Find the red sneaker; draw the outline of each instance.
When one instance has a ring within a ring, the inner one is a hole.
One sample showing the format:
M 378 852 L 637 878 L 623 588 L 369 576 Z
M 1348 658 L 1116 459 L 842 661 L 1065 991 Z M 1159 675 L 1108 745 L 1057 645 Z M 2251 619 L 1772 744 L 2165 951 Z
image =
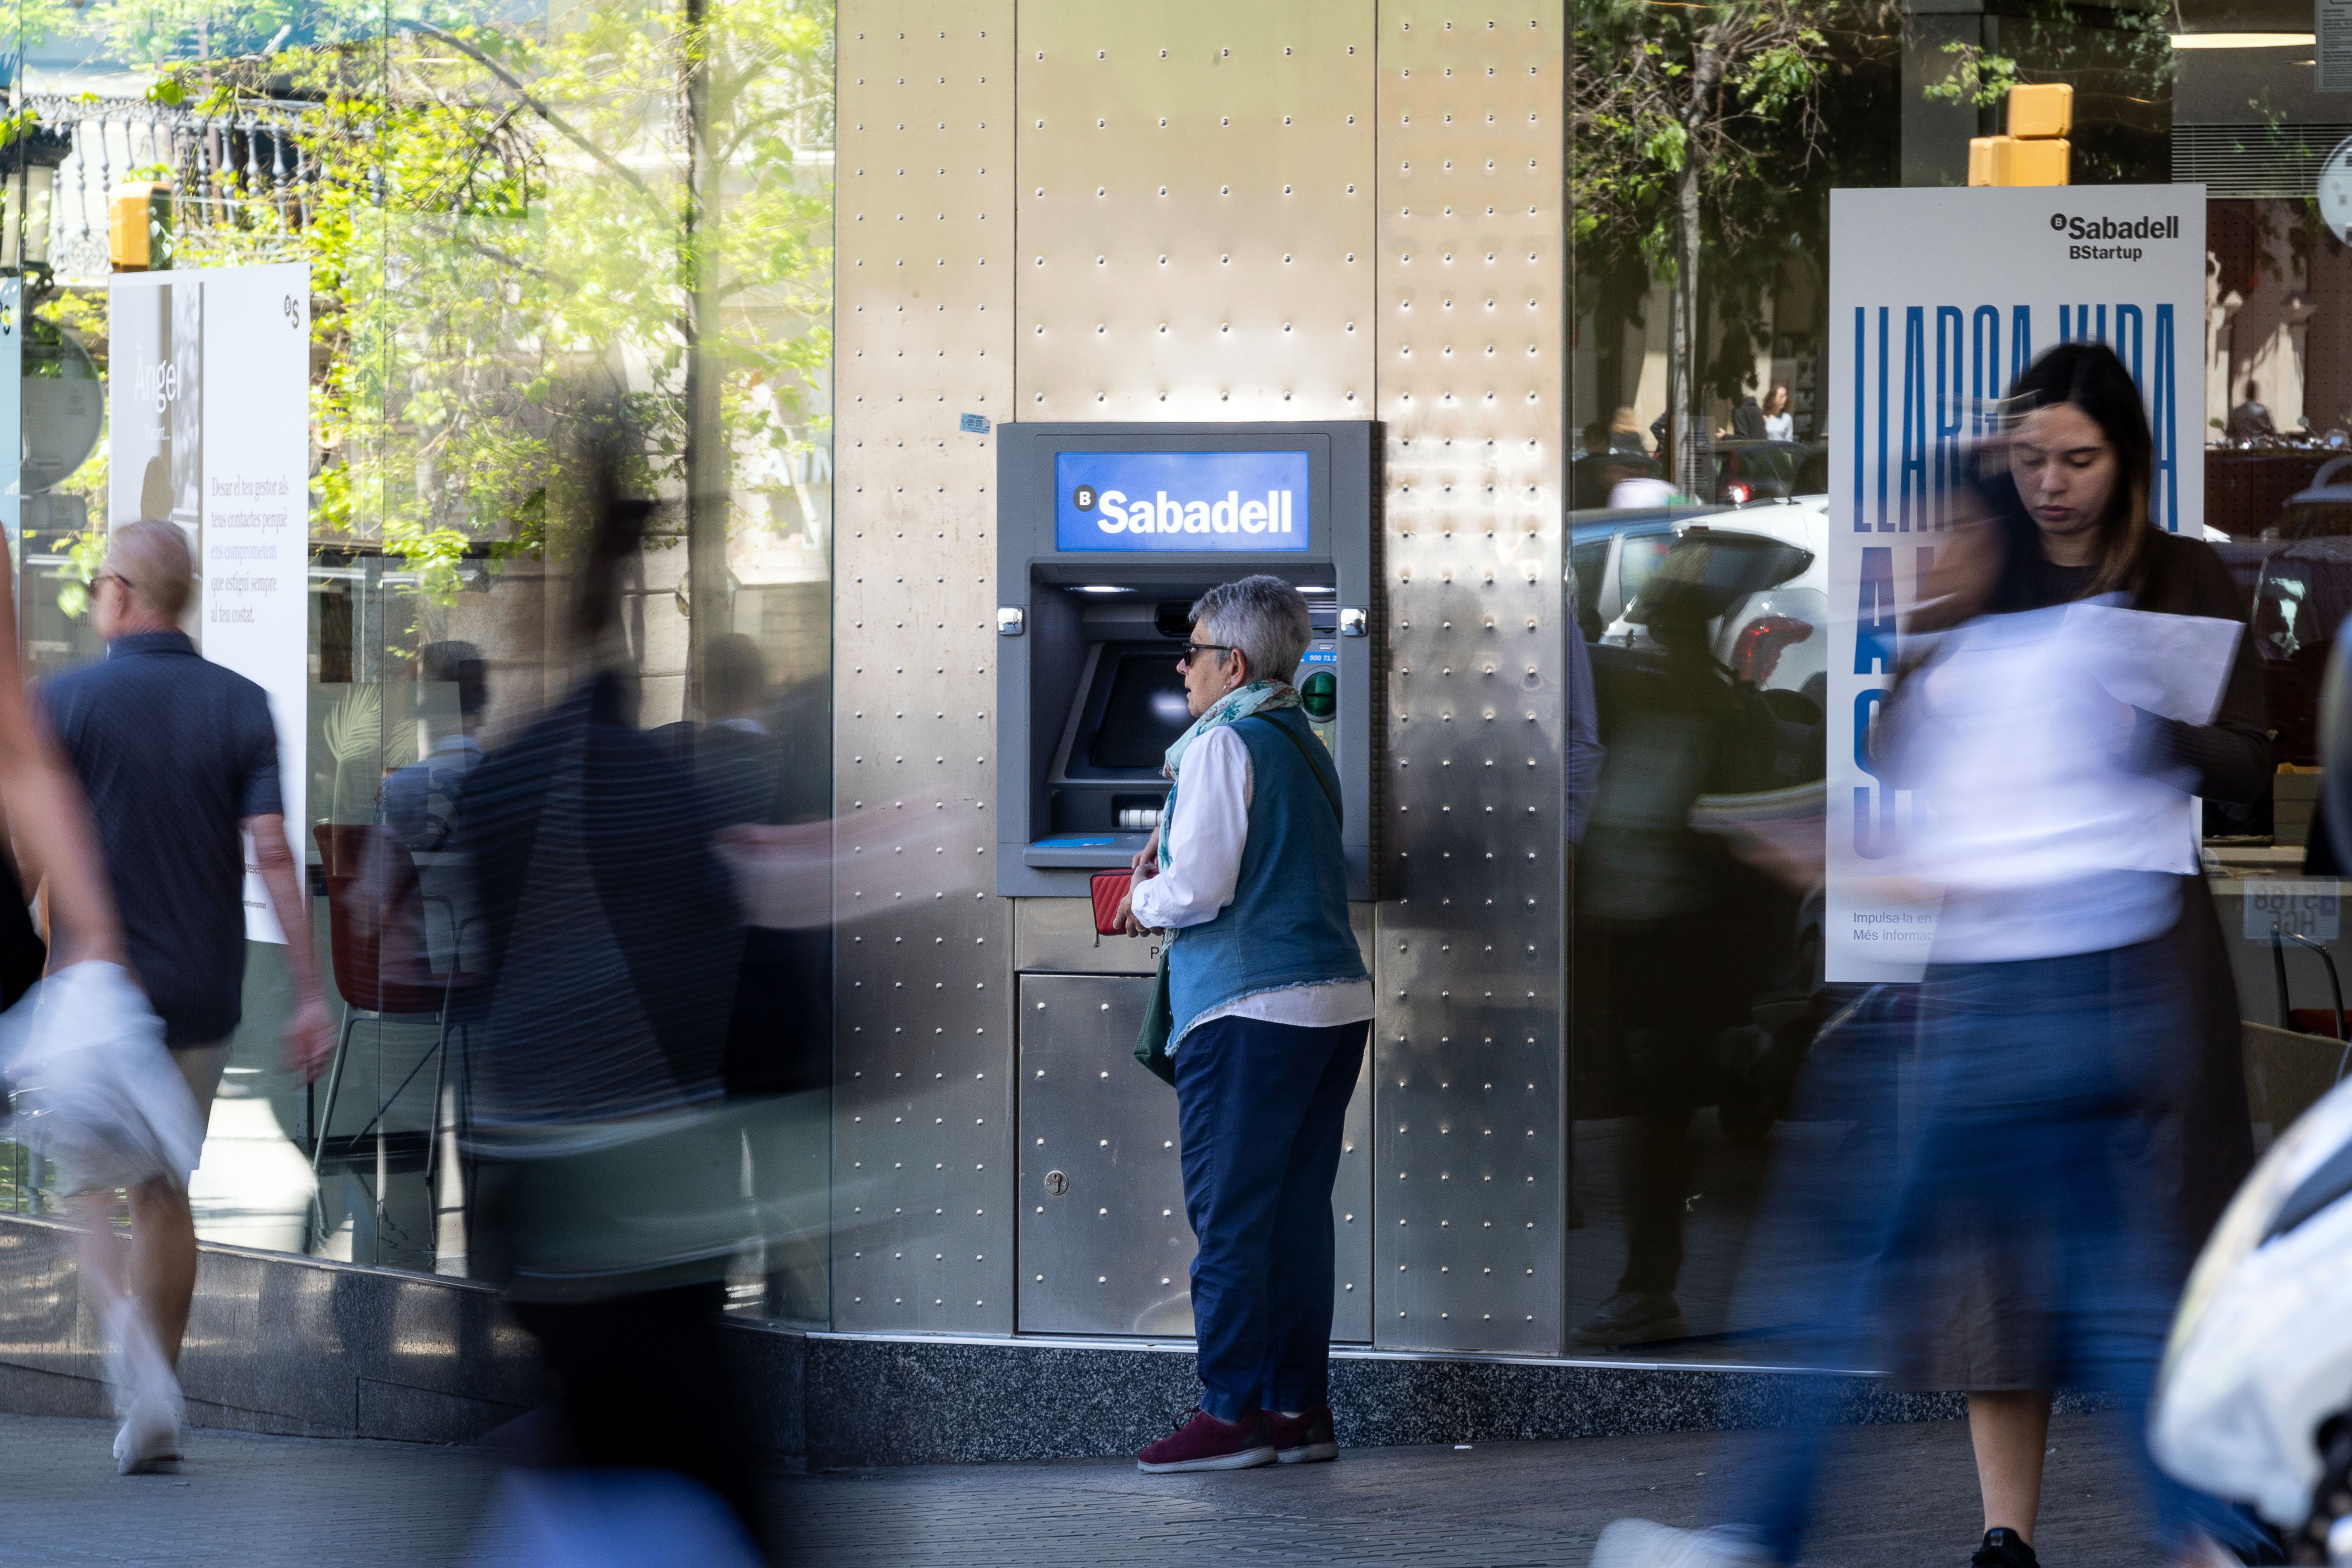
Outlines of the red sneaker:
M 1277 1451 L 1267 1436 L 1264 1413 L 1253 1411 L 1238 1423 L 1223 1422 L 1203 1411 L 1196 1411 L 1169 1436 L 1149 1446 L 1138 1454 L 1138 1468 L 1150 1473 L 1234 1469 L 1257 1467 L 1276 1462 Z
M 1327 1406 L 1318 1406 L 1291 1417 L 1271 1410 L 1264 1413 L 1268 1431 L 1276 1447 L 1277 1463 L 1285 1464 L 1323 1462 L 1336 1459 L 1339 1450 L 1335 1439 L 1331 1414 Z

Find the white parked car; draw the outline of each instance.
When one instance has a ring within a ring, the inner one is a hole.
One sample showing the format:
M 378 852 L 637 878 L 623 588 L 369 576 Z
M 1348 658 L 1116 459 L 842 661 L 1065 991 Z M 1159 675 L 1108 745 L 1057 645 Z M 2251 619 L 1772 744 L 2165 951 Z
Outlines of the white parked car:
M 1749 505 L 1675 523 L 1675 542 L 1652 577 L 1722 585 L 1732 590 L 1727 606 L 1711 625 L 1714 654 L 1734 675 L 1763 689 L 1800 692 L 1820 709 L 1825 701 L 1829 608 L 1827 571 L 1828 500 L 1820 494 Z M 1601 644 L 1631 648 L 1655 647 L 1636 596 L 1603 631 Z

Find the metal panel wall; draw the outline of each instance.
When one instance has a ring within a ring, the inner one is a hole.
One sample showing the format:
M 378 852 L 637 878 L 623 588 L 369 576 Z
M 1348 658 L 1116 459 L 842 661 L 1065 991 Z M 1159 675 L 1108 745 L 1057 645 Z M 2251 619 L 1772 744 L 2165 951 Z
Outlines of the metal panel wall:
M 845 0 L 838 21 L 835 776 L 838 830 L 834 1323 L 842 1330 L 1010 1332 L 1013 1327 L 1012 926 L 1009 905 L 994 897 L 988 806 L 993 789 L 992 437 L 959 432 L 959 414 L 1011 416 L 1013 380 L 1013 0 Z
M 1039 897 L 1011 900 L 1014 921 L 1014 969 L 1024 972 L 1038 972 L 1150 975 L 1155 973 L 1161 948 L 1156 938 L 1102 937 L 1096 930 L 1091 899 Z
M 1194 1330 L 1187 1281 L 1197 1247 L 1184 1213 L 1175 1096 L 1127 1061 L 1119 1047 L 1139 1029 L 1153 987 L 1146 977 L 1024 973 L 1020 978 L 1021 1079 L 1019 1324 L 1024 1332 L 1188 1335 Z M 1360 1080 L 1345 1130 L 1333 1204 L 1335 1258 L 1333 1340 L 1361 1343 L 1371 1337 L 1370 1212 L 1364 1181 L 1370 1098 Z
M 1105 8 L 1078 0 L 1026 0 L 1020 9 L 1018 417 L 1041 420 L 1370 418 L 1374 374 L 1374 10 L 1370 0 L 1222 0 L 1177 7 Z M 1336 1337 L 1366 1338 L 1364 1153 L 1374 1112 L 1361 1094 L 1350 1108 L 1348 1143 L 1337 1190 L 1343 1300 Z
M 1018 417 L 1035 420 L 1370 418 L 1373 374 L 1372 6 L 1370 0 L 1204 0 L 1181 5 L 1105 6 L 1092 0 L 1028 0 L 1020 9 Z
M 1188 1270 L 1197 1247 L 1183 1209 L 1174 1098 L 1168 1087 L 1119 1057 L 1117 1042 L 1135 1037 L 1153 995 L 1154 981 L 1139 976 L 1024 975 L 1019 979 L 1021 1043 L 1018 1321 L 1027 1332 L 1189 1335 L 1193 1330 Z
M 843 820 L 835 1322 L 843 1329 L 1007 1332 L 1013 1328 L 1013 963 L 1010 903 L 989 896 L 992 438 L 957 434 L 953 418 L 1379 417 L 1384 421 L 1388 877 L 1373 960 L 1382 999 L 1374 1041 L 1374 1338 L 1385 1346 L 1555 1352 L 1560 1343 L 1563 1173 L 1560 531 L 1566 401 L 1563 9 L 1557 2 L 1446 14 L 1407 4 L 1220 3 L 1121 10 L 1046 0 L 984 5 L 847 3 L 841 18 L 836 772 Z
M 1559 744 L 1564 720 L 1559 574 L 1566 397 L 1563 7 L 1556 3 L 1445 6 L 1387 0 L 1379 16 L 1379 416 L 1385 423 L 1390 889 L 1377 942 L 1381 1012 L 1375 1026 L 1376 1342 L 1384 1346 L 1552 1352 L 1561 1342 L 1563 1227 L 1563 894 Z

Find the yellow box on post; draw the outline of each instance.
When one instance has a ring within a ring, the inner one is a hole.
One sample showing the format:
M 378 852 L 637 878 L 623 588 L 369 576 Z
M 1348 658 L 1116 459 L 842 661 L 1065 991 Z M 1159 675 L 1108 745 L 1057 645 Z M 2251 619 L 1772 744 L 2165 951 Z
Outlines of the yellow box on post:
M 2006 130 L 2009 137 L 2021 139 L 2047 139 L 2066 137 L 2070 132 L 2073 92 L 2071 83 L 2051 83 L 2012 86 L 2007 93 Z
M 1969 145 L 1968 186 L 1972 187 L 1993 186 L 1997 144 L 2010 139 L 2003 137 L 1979 137 L 1970 139 Z
M 2069 184 L 2070 143 L 2063 139 L 2040 140 L 2000 138 L 1994 149 L 1994 184 L 2000 186 L 2056 186 Z
M 109 207 L 109 242 L 110 268 L 116 271 L 136 271 L 169 268 L 171 257 L 173 185 L 164 182 L 130 182 L 117 187 Z

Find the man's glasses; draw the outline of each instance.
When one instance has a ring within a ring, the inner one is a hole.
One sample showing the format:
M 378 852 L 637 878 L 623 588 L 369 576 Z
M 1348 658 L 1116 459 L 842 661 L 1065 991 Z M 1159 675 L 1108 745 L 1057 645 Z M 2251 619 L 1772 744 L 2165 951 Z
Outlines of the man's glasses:
M 1189 668 L 1198 655 L 1206 652 L 1220 652 L 1234 651 L 1234 645 L 1196 644 L 1188 642 L 1178 659 L 1179 668 Z

